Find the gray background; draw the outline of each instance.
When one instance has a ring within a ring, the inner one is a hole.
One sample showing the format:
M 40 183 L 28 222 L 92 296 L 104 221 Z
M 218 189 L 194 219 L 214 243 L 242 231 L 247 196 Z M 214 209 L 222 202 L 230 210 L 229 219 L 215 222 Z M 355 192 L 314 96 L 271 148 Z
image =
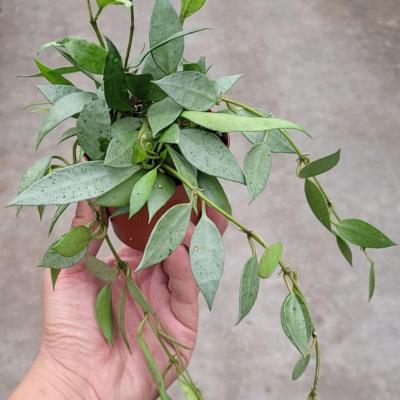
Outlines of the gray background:
M 365 218 L 380 227 L 395 240 L 399 240 L 399 172 L 400 78 L 400 10 L 398 0 L 303 0 L 209 0 L 209 5 L 190 22 L 191 26 L 211 26 L 213 30 L 189 37 L 188 58 L 206 55 L 214 75 L 246 73 L 231 95 L 306 126 L 316 139 L 311 142 L 297 135 L 302 147 L 317 157 L 342 148 L 343 156 L 340 165 L 322 179 L 342 215 Z M 315 221 L 305 202 L 301 181 L 294 176 L 296 160 L 290 156 L 276 156 L 268 190 L 249 208 L 245 190 L 230 184 L 225 185 L 233 201 L 235 214 L 269 241 L 283 240 L 286 257 L 296 266 L 319 327 L 323 355 L 321 399 L 400 399 L 399 292 L 400 276 L 398 249 L 370 253 L 377 259 L 377 294 L 371 304 L 367 303 L 367 261 L 356 254 L 356 269 L 349 268 L 339 254 L 332 237 Z M 200 337 L 191 369 L 208 399 L 303 399 L 312 378 L 311 369 L 300 382 L 290 383 L 290 372 L 298 356 L 281 331 L 279 320 L 279 308 L 285 294 L 281 279 L 275 278 L 263 284 L 256 306 L 250 316 L 238 327 L 234 327 L 237 313 L 237 296 L 241 269 L 249 253 L 245 239 L 232 227 L 225 236 L 227 255 L 225 275 L 212 314 L 202 304 Z M 54 152 L 57 134 L 46 139 L 37 154 L 33 147 L 42 115 L 22 111 L 22 107 L 39 97 L 34 88 L 35 81 L 16 79 L 18 73 L 35 71 L 32 58 L 39 44 L 73 34 L 93 36 L 89 29 L 83 0 L 0 1 L 0 117 L 1 129 L 0 152 L 0 202 L 3 206 L 15 195 L 18 180 L 28 165 L 43 155 Z M 35 210 L 25 210 L 22 218 L 15 220 L 13 209 L 1 208 L 0 351 L 0 393 L 8 394 L 34 359 L 40 335 L 40 273 L 35 267 L 48 243 L 46 224 L 39 224 Z M 123 8 L 114 8 L 101 22 L 101 26 L 116 42 L 125 47 L 126 14 Z M 145 40 L 151 1 L 138 1 L 138 26 L 136 49 L 140 49 Z M 232 150 L 242 156 L 247 146 L 243 139 L 234 137 Z M 65 232 L 69 223 L 67 216 L 57 229 L 57 233 Z M 50 62 L 59 61 L 52 51 L 44 58 Z M 67 147 L 60 146 L 59 152 L 67 154 Z

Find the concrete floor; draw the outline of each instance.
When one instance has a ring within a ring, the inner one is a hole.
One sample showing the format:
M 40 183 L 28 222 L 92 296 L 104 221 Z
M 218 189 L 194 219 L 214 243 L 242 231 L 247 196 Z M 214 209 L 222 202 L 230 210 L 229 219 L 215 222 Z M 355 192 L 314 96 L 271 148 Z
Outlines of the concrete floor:
M 192 26 L 210 26 L 214 30 L 189 37 L 189 57 L 206 55 L 215 75 L 246 73 L 232 95 L 306 126 L 316 139 L 312 142 L 299 138 L 302 147 L 317 157 L 341 148 L 344 156 L 336 170 L 322 179 L 342 215 L 361 217 L 379 226 L 396 241 L 400 240 L 399 134 L 400 116 L 400 9 L 398 0 L 303 0 L 209 0 L 209 5 L 191 22 Z M 367 303 L 367 263 L 357 255 L 356 268 L 350 269 L 338 253 L 334 241 L 314 219 L 305 203 L 301 182 L 294 177 L 295 159 L 289 156 L 276 156 L 268 190 L 249 208 L 246 191 L 230 184 L 225 186 L 233 200 L 235 214 L 270 241 L 283 240 L 286 256 L 299 271 L 301 282 L 309 296 L 321 338 L 323 358 L 320 398 L 324 400 L 348 399 L 389 400 L 400 398 L 399 249 L 372 252 L 377 262 L 377 292 L 371 304 Z M 292 384 L 289 373 L 298 356 L 281 331 L 278 311 L 284 295 L 280 278 L 265 282 L 253 313 L 238 327 L 234 327 L 237 311 L 237 294 L 241 269 L 249 252 L 243 237 L 232 227 L 225 236 L 227 255 L 225 275 L 212 314 L 202 305 L 200 337 L 191 369 L 208 399 L 303 400 L 311 380 L 311 368 L 301 381 Z M 54 151 L 56 140 L 49 137 L 37 153 L 33 149 L 37 131 L 42 115 L 23 112 L 22 107 L 39 97 L 34 88 L 35 81 L 16 79 L 16 74 L 35 71 L 32 58 L 39 44 L 73 34 L 90 34 L 83 0 L 0 1 L 0 168 L 0 204 L 5 205 L 16 192 L 18 180 L 28 165 L 41 156 Z M 39 224 L 35 210 L 26 210 L 17 221 L 14 210 L 1 208 L 0 348 L 0 393 L 8 394 L 34 359 L 40 335 L 40 273 L 35 267 L 48 243 L 46 224 Z M 124 9 L 114 8 L 100 25 L 118 43 L 122 44 L 126 34 Z M 147 23 L 152 2 L 138 2 L 138 20 Z M 145 43 L 145 26 L 138 22 L 137 50 Z M 245 148 L 244 140 L 234 137 L 232 149 L 241 156 Z M 69 223 L 67 216 L 57 229 L 57 233 L 65 232 Z M 59 60 L 51 53 L 49 62 Z

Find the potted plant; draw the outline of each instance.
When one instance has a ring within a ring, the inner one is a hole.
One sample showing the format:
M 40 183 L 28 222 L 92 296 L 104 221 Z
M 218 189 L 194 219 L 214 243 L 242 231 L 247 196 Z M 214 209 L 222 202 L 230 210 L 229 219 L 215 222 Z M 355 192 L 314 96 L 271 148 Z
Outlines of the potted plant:
M 309 135 L 303 127 L 231 98 L 227 94 L 241 75 L 213 77 L 203 57 L 194 62 L 184 58 L 184 37 L 205 29 L 184 30 L 183 26 L 186 19 L 202 8 L 206 0 L 182 0 L 179 16 L 169 0 L 155 0 L 150 24 L 148 49 L 136 55 L 131 54 L 134 32 L 134 6 L 131 0 L 96 0 L 96 8 L 87 0 L 90 22 L 99 43 L 76 37 L 68 37 L 43 45 L 37 54 L 50 49 L 58 51 L 68 62 L 67 66 L 52 68 L 35 59 L 39 73 L 33 76 L 45 78 L 50 84 L 37 86 L 50 106 L 38 133 L 37 146 L 63 121 L 71 118 L 74 126 L 62 134 L 61 141 L 72 140 L 71 160 L 55 155 L 41 158 L 24 174 L 17 197 L 8 205 L 19 207 L 36 205 L 42 213 L 45 206 L 56 205 L 56 210 L 50 225 L 50 232 L 69 204 L 86 200 L 96 215 L 95 223 L 73 228 L 51 245 L 44 256 L 40 266 L 51 269 L 54 287 L 60 271 L 84 260 L 90 273 L 105 282 L 95 302 L 99 325 L 106 341 L 113 343 L 113 329 L 111 287 L 117 279 L 124 281 L 127 289 L 122 296 L 131 296 L 144 313 L 137 336 L 162 398 L 168 398 L 163 380 L 141 335 L 145 326 L 152 323 L 161 344 L 173 346 L 175 354 L 171 362 L 177 369 L 184 392 L 188 399 L 202 399 L 202 394 L 188 374 L 180 357 L 180 348 L 162 325 L 163 315 L 157 315 L 135 282 L 136 275 L 168 257 L 183 240 L 191 220 L 196 225 L 190 245 L 190 256 L 193 275 L 210 309 L 222 275 L 224 254 L 220 232 L 226 219 L 240 230 L 249 246 L 249 258 L 243 269 L 240 286 L 238 323 L 250 312 L 256 300 L 261 279 L 267 279 L 279 270 L 288 292 L 281 309 L 282 329 L 300 354 L 293 371 L 293 379 L 300 378 L 313 354 L 316 360 L 315 375 L 308 398 L 316 399 L 319 379 L 320 355 L 318 335 L 296 272 L 284 262 L 282 242 L 269 244 L 232 214 L 230 203 L 219 180 L 229 180 L 248 187 L 250 203 L 267 187 L 273 154 L 286 153 L 295 158 L 296 176 L 303 181 L 306 200 L 315 216 L 332 236 L 345 259 L 352 265 L 352 244 L 360 248 L 370 263 L 369 299 L 374 293 L 376 268 L 366 249 L 391 247 L 395 243 L 375 227 L 359 219 L 341 217 L 318 177 L 332 169 L 339 163 L 340 151 L 314 161 L 298 147 L 290 132 L 294 130 Z M 137 270 L 131 272 L 123 259 L 116 257 L 117 267 L 112 268 L 96 258 L 86 255 L 90 240 L 104 238 L 114 254 L 115 250 L 107 234 L 107 215 L 119 239 L 144 253 Z M 97 23 L 107 7 L 116 5 L 127 6 L 131 21 L 127 47 L 124 57 L 110 39 L 103 36 Z M 242 168 L 230 150 L 228 133 L 233 141 L 236 135 L 242 134 L 249 140 L 249 148 Z M 94 85 L 90 92 L 74 85 L 69 76 L 82 73 Z M 128 346 L 123 310 L 117 321 L 120 335 Z

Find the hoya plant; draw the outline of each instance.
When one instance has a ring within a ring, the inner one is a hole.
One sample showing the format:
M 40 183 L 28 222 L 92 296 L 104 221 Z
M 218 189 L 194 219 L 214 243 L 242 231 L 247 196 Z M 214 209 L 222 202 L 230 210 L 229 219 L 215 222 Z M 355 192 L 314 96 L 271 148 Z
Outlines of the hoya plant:
M 36 87 L 46 100 L 32 108 L 44 110 L 45 115 L 37 136 L 36 148 L 65 120 L 71 120 L 71 127 L 61 135 L 60 142 L 71 143 L 71 157 L 67 159 L 58 155 L 49 155 L 35 162 L 23 176 L 17 197 L 9 204 L 16 207 L 35 206 L 41 215 L 46 206 L 56 206 L 49 233 L 70 204 L 87 201 L 97 218 L 94 223 L 73 228 L 51 244 L 40 263 L 42 268 L 50 268 L 54 289 L 59 273 L 84 260 L 89 272 L 105 283 L 96 300 L 96 316 L 105 340 L 112 344 L 115 324 L 126 346 L 130 346 L 126 332 L 124 310 L 125 296 L 130 296 L 143 311 L 143 320 L 135 334 L 154 378 L 161 398 L 168 399 L 162 371 L 159 370 L 142 334 L 144 327 L 149 324 L 178 374 L 182 389 L 188 399 L 202 399 L 201 391 L 195 386 L 180 356 L 181 346 L 162 325 L 163 315 L 157 315 L 135 281 L 136 275 L 167 258 L 182 242 L 191 220 L 196 224 L 190 246 L 190 258 L 193 275 L 210 311 L 224 270 L 224 250 L 220 233 L 207 210 L 213 209 L 243 233 L 243 246 L 249 246 L 249 257 L 243 268 L 238 297 L 238 324 L 248 315 L 257 299 L 260 281 L 278 275 L 287 289 L 287 297 L 282 299 L 281 320 L 283 331 L 300 355 L 291 375 L 297 380 L 315 356 L 315 375 L 307 398 L 316 400 L 321 362 L 317 330 L 296 272 L 284 259 L 284 245 L 280 242 L 269 244 L 234 214 L 220 181 L 228 180 L 247 187 L 250 203 L 266 189 L 274 155 L 281 153 L 293 158 L 295 176 L 304 182 L 305 199 L 314 215 L 337 243 L 339 252 L 352 265 L 352 245 L 363 252 L 370 266 L 369 299 L 373 296 L 375 285 L 375 265 L 367 250 L 390 247 L 396 244 L 377 228 L 357 218 L 342 218 L 319 178 L 338 164 L 341 150 L 316 160 L 299 148 L 292 136 L 293 131 L 310 136 L 302 126 L 277 117 L 265 110 L 245 104 L 226 95 L 242 75 L 214 77 L 204 57 L 189 61 L 184 54 L 184 37 L 201 32 L 206 28 L 184 30 L 185 20 L 202 8 L 206 0 L 182 0 L 179 14 L 168 0 L 155 0 L 150 23 L 147 49 L 132 55 L 135 4 L 130 0 L 87 0 L 90 23 L 97 37 L 97 43 L 78 37 L 66 37 L 44 44 L 38 51 L 35 61 L 39 73 L 32 75 L 49 81 Z M 127 48 L 122 52 L 101 31 L 97 22 L 110 6 L 125 6 L 130 14 L 130 27 Z M 117 254 L 107 232 L 111 225 L 121 240 L 130 246 L 143 251 L 143 258 L 134 273 Z M 104 238 L 117 260 L 115 269 L 86 253 L 90 240 Z M 229 148 L 229 142 L 244 134 L 249 146 L 242 167 Z M 117 280 L 126 282 L 119 301 L 122 305 L 117 321 L 112 316 L 112 286 Z M 66 62 L 57 68 L 45 65 L 39 58 L 44 51 L 58 51 Z M 76 74 L 83 74 L 92 85 L 91 91 L 81 89 L 72 82 Z M 110 215 L 113 225 L 106 224 L 105 215 Z

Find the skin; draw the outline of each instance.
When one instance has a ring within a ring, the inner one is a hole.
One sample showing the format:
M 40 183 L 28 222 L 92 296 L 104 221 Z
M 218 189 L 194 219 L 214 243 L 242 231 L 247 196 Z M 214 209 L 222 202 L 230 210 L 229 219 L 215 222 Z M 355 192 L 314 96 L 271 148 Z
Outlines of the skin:
M 50 273 L 46 270 L 43 282 L 43 304 L 44 314 L 42 339 L 39 353 L 30 370 L 11 396 L 10 400 L 63 399 L 73 400 L 78 399 L 148 400 L 157 398 L 158 394 L 149 370 L 135 339 L 135 334 L 142 317 L 140 311 L 128 295 L 125 306 L 125 320 L 127 333 L 132 350 L 131 355 L 119 335 L 117 327 L 114 332 L 114 347 L 107 345 L 98 327 L 95 314 L 95 298 L 103 283 L 89 274 L 83 264 L 79 264 L 69 269 L 61 271 L 54 292 L 51 285 Z M 189 364 L 196 341 L 198 325 L 198 290 L 191 272 L 188 251 L 188 246 L 195 226 L 191 225 L 183 242 L 170 257 L 163 262 L 132 276 L 162 320 L 164 325 L 176 340 L 191 349 L 181 349 L 186 366 Z M 167 358 L 150 329 L 144 329 L 144 338 L 151 350 L 160 370 L 164 372 L 168 363 Z M 93 219 L 93 214 L 87 203 L 79 203 L 72 226 L 85 225 Z M 134 270 L 139 263 L 142 253 L 128 247 L 122 247 L 117 253 Z M 114 321 L 117 321 L 118 301 L 122 286 L 122 281 L 115 281 L 112 286 Z M 212 210 L 207 210 L 209 217 L 214 220 L 222 234 L 226 229 L 227 221 Z M 89 246 L 89 254 L 95 256 L 100 248 L 101 241 L 92 241 Z M 176 378 L 176 372 L 172 367 L 166 377 L 168 387 Z M 112 256 L 105 261 L 110 265 L 116 264 Z

